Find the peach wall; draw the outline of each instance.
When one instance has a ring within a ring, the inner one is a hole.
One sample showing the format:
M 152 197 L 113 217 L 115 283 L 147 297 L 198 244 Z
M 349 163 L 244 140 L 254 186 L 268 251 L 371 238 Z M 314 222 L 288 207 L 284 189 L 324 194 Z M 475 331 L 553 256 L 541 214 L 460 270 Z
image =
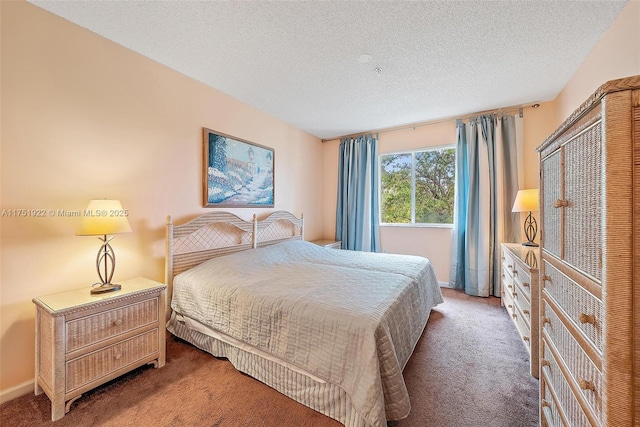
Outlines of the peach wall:
M 45 209 L 45 218 L 1 216 L 0 355 L 0 391 L 34 379 L 34 310 L 32 297 L 87 286 L 96 280 L 95 257 L 100 244 L 96 238 L 74 236 L 80 219 L 48 214 L 49 209 L 83 210 L 91 198 L 116 198 L 129 210 L 133 233 L 118 235 L 112 244 L 118 257 L 115 280 L 138 276 L 163 281 L 165 217 L 170 213 L 178 224 L 209 211 L 201 206 L 202 126 L 275 148 L 275 208 L 305 214 L 306 236 L 309 240 L 322 237 L 322 144 L 318 139 L 253 108 L 54 15 L 25 2 L 1 2 L 1 181 L 2 209 Z M 266 209 L 237 209 L 233 212 L 249 221 L 253 213 L 266 214 Z
M 524 187 L 528 189 L 531 188 L 538 188 L 539 177 L 538 158 L 536 149 L 557 127 L 556 121 L 557 113 L 556 103 L 552 102 L 540 102 L 538 108 L 524 108 L 524 115 L 523 147 L 524 155 Z
M 605 34 L 556 99 L 558 116 L 556 128 L 602 84 L 610 80 L 640 74 L 640 0 L 630 0 Z

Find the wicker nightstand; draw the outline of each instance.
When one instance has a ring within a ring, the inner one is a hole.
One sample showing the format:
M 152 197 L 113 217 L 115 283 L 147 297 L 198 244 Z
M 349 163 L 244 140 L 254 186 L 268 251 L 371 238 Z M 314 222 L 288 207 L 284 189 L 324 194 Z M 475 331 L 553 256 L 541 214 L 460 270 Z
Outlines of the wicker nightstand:
M 319 240 L 311 241 L 311 243 L 328 248 L 340 249 L 341 247 L 341 241 L 331 240 L 326 239 L 328 240 Z
M 60 419 L 69 411 L 71 404 L 85 392 L 140 366 L 151 363 L 157 368 L 165 365 L 165 299 L 166 285 L 142 277 L 119 282 L 123 289 L 114 293 L 91 295 L 89 287 L 77 290 L 33 298 L 36 309 L 36 340 L 35 395 L 45 392 L 52 402 L 52 421 Z

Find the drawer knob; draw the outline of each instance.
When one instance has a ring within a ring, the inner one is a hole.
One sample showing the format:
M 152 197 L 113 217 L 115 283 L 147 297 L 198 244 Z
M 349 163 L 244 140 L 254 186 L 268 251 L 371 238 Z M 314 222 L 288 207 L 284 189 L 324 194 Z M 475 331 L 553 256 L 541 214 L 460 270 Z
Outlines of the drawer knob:
M 513 286 L 511 285 L 507 285 L 507 288 L 512 289 L 513 289 Z
M 523 282 L 522 285 L 525 287 L 529 288 L 530 286 L 531 285 L 527 282 Z
M 513 266 L 509 264 L 508 266 L 507 264 L 508 269 L 513 270 Z
M 117 319 L 112 323 L 116 326 L 118 326 L 122 325 L 123 322 L 122 319 Z
M 553 204 L 553 206 L 554 208 L 567 207 L 569 204 L 568 200 L 562 199 L 557 199 Z
M 550 367 L 550 362 L 548 360 L 544 359 L 543 358 L 540 362 L 540 365 L 543 367 L 548 366 L 546 367 Z
M 542 319 L 543 327 L 546 324 L 551 324 L 551 322 L 549 318 L 547 317 L 543 317 Z
M 512 271 L 513 276 L 514 275 L 518 275 L 518 271 L 514 269 Z
M 517 293 L 515 292 L 512 293 L 513 298 L 517 298 Z
M 530 338 L 528 336 L 524 336 L 522 337 L 524 341 L 530 341 Z
M 512 318 L 515 318 L 513 319 L 517 318 L 517 314 L 515 313 L 514 313 L 512 314 Z
M 585 390 L 589 390 L 593 392 L 595 392 L 595 386 L 592 382 L 581 378 L 578 382 L 581 389 Z
M 507 307 L 511 309 L 512 307 L 513 309 L 513 307 L 510 303 Z
M 530 313 L 530 311 L 525 309 L 524 311 L 523 309 L 523 314 L 529 315 Z
M 595 325 L 596 323 L 595 316 L 593 315 L 588 315 L 584 313 L 581 313 L 579 317 L 579 321 L 583 324 L 587 323 Z
M 551 282 L 551 277 L 547 275 L 542 275 L 541 278 L 543 281 L 547 281 Z

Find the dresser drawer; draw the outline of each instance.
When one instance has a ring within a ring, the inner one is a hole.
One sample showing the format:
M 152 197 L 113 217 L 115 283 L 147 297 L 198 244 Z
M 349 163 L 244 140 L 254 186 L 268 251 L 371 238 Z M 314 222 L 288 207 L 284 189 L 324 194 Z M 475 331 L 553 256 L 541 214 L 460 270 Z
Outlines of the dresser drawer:
M 573 394 L 572 390 L 562 372 L 557 361 L 550 350 L 545 339 L 541 339 L 541 371 L 547 379 L 549 383 L 554 391 L 557 398 L 557 404 L 563 408 L 565 415 L 570 426 L 575 427 L 589 427 L 592 425 L 575 395 Z
M 512 257 L 512 254 L 506 250 L 503 250 L 503 259 L 502 263 L 503 275 L 509 278 L 510 282 L 517 284 L 521 287 L 521 291 L 529 301 L 531 298 L 531 277 L 528 268 L 523 262 L 516 258 Z
M 518 331 L 520 335 L 526 346 L 528 352 L 531 353 L 531 331 L 528 323 L 524 320 L 524 315 L 516 303 L 514 303 L 514 311 L 512 315 L 511 315 L 516 325 Z
M 574 338 L 570 332 L 552 308 L 543 300 L 541 306 L 542 331 L 547 334 L 554 344 L 557 351 L 571 375 L 577 382 L 581 389 L 581 393 L 585 400 L 599 419 L 602 417 L 602 374 L 597 367 Z
M 602 353 L 603 348 L 603 343 L 602 334 L 604 326 L 602 302 L 592 294 L 562 273 L 547 261 L 543 260 L 541 276 L 542 278 L 541 291 L 549 295 L 555 301 L 593 345 Z
M 510 299 L 512 299 L 512 295 L 515 289 L 512 276 L 507 272 L 505 268 L 503 268 L 502 273 L 502 291 L 504 295 L 508 294 Z
M 514 291 L 512 295 L 515 305 L 517 305 L 521 312 L 522 312 L 523 318 L 526 321 L 527 325 L 531 325 L 531 305 L 524 292 L 522 288 L 518 286 L 516 281 L 514 284 Z
M 554 427 L 569 427 L 565 421 L 558 405 L 555 399 L 551 386 L 547 383 L 545 374 L 540 379 L 540 387 L 542 400 L 541 403 L 541 417 L 543 426 Z
M 76 319 L 66 323 L 66 351 L 69 353 L 92 344 L 124 333 L 146 325 L 154 324 L 158 322 L 158 298 L 151 299 L 105 311 L 101 313 Z
M 503 277 L 502 284 L 502 304 L 506 309 L 510 317 L 512 315 L 514 310 L 513 301 L 513 285 L 509 278 Z
M 529 274 L 528 270 L 523 269 L 523 267 L 517 263 L 514 269 L 513 278 L 514 276 L 514 282 L 521 288 L 521 292 L 526 298 L 529 302 L 531 298 L 531 278 Z
M 124 341 L 66 362 L 66 392 L 69 393 L 76 389 L 88 384 L 112 373 L 126 366 L 153 354 L 159 352 L 158 329 L 154 329 Z
M 511 279 L 509 280 L 513 280 L 513 274 L 515 262 L 511 255 L 508 251 L 504 250 L 503 249 L 502 256 L 502 265 L 503 273 Z

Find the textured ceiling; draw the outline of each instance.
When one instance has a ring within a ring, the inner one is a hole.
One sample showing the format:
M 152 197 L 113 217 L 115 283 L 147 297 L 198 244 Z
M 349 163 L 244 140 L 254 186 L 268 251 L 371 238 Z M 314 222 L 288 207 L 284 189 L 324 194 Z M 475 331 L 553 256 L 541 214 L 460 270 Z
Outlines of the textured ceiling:
M 576 71 L 622 9 L 626 1 L 348 1 L 268 1 L 163 1 L 32 1 L 34 4 L 240 100 L 318 137 L 327 139 L 348 134 L 465 115 L 475 112 L 553 99 Z M 372 61 L 359 64 L 357 57 L 364 53 L 371 55 Z

